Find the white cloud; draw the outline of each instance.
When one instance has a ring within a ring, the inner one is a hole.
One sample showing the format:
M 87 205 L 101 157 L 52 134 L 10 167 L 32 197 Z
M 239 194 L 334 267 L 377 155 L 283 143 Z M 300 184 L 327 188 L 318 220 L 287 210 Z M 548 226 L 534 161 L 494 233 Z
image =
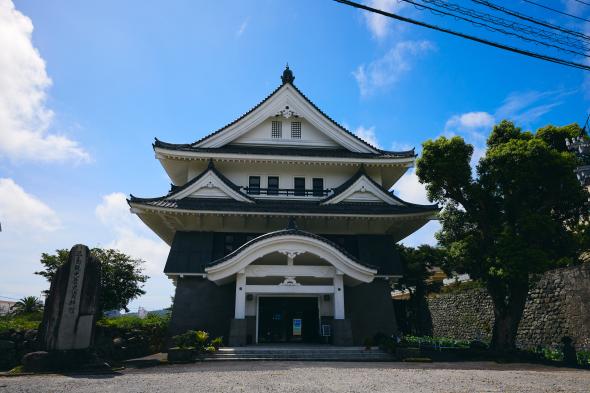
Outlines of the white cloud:
M 249 18 L 246 18 L 241 24 L 236 32 L 236 37 L 240 37 L 244 33 L 247 28 L 249 24 Z
M 459 127 L 465 129 L 475 129 L 491 127 L 494 125 L 495 120 L 494 116 L 486 112 L 470 112 L 459 115 L 456 115 L 451 117 L 447 122 L 444 129 L 453 129 Z
M 391 21 L 391 18 L 372 12 L 367 11 L 363 13 L 368 28 L 376 39 L 384 39 L 388 34 Z M 391 13 L 395 13 L 407 6 L 406 4 L 396 0 L 371 0 L 364 2 L 367 6 Z
M 414 169 L 412 168 L 405 173 L 396 183 L 394 187 L 395 194 L 402 199 L 409 202 L 419 204 L 428 204 L 432 203 L 428 199 L 426 190 L 423 184 L 420 183 Z
M 390 149 L 392 151 L 407 151 L 412 150 L 413 146 L 407 143 L 399 142 L 392 142 Z
M 163 268 L 169 251 L 169 247 L 152 233 L 147 228 L 136 216 L 131 213 L 124 194 L 119 192 L 102 196 L 102 202 L 95 208 L 95 213 L 101 222 L 112 231 L 114 239 L 104 247 L 118 249 L 134 257 L 140 258 L 146 261 L 146 271 L 150 274 L 162 274 Z
M 387 88 L 399 80 L 400 77 L 411 69 L 413 59 L 428 52 L 435 50 L 434 45 L 428 41 L 404 41 L 396 43 L 383 57 L 372 62 L 367 65 L 363 64 L 357 67 L 353 74 L 356 80 L 360 90 L 361 96 L 365 97 L 370 95 L 379 90 Z
M 11 0 L 0 0 L 0 157 L 4 156 L 14 161 L 28 160 L 37 161 L 63 161 L 86 162 L 90 160 L 90 156 L 78 143 L 64 136 L 49 132 L 55 114 L 46 106 L 47 92 L 52 83 L 47 74 L 44 61 L 32 43 L 33 24 L 31 20 L 16 9 Z
M 398 180 L 394 186 L 394 190 L 396 195 L 405 201 L 418 204 L 431 204 L 427 197 L 426 189 L 419 181 L 414 168 L 413 168 L 408 171 Z M 422 244 L 436 245 L 437 241 L 434 237 L 435 232 L 440 229 L 440 224 L 435 220 L 429 222 L 417 231 L 399 242 L 407 246 L 416 247 Z
M 0 178 L 0 221 L 3 232 L 13 232 L 17 234 L 35 234 L 39 235 L 39 232 L 53 232 L 60 228 L 60 220 L 56 212 L 40 200 L 27 192 L 10 178 Z
M 459 135 L 475 147 L 471 163 L 474 168 L 481 157 L 485 155 L 487 137 L 495 124 L 505 119 L 512 121 L 518 126 L 526 128 L 556 107 L 563 103 L 562 98 L 575 92 L 573 91 L 554 90 L 550 91 L 531 91 L 511 92 L 493 114 L 482 111 L 469 112 L 452 116 L 445 124 L 444 135 L 449 136 Z
M 375 133 L 375 126 L 369 127 L 360 126 L 355 129 L 354 134 L 369 144 L 375 147 L 380 149 L 381 147 L 380 143 L 378 142 L 377 137 Z
M 174 293 L 174 287 L 170 280 L 163 273 L 164 266 L 170 249 L 164 242 L 151 232 L 139 218 L 131 213 L 124 194 L 117 192 L 102 196 L 102 202 L 95 208 L 95 214 L 104 226 L 110 230 L 113 239 L 103 247 L 117 249 L 129 255 L 146 261 L 145 273 L 150 277 L 143 288 L 146 294 L 132 301 L 128 307 L 132 311 L 136 310 L 140 305 L 150 310 L 166 307 L 170 305 L 170 298 Z
M 560 100 L 564 94 L 570 94 L 560 90 L 556 91 L 545 91 L 543 92 L 535 91 L 513 92 L 508 95 L 496 112 L 495 117 L 500 120 L 507 119 L 520 123 L 528 124 L 536 120 L 558 105 L 563 104 Z

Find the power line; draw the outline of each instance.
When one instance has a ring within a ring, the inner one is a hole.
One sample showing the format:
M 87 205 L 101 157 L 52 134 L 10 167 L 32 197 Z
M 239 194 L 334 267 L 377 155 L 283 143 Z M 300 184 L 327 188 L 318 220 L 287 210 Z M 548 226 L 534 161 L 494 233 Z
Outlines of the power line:
M 590 22 L 590 20 L 573 15 L 556 9 L 551 7 L 549 7 L 539 3 L 537 3 L 531 0 L 522 0 L 524 1 L 531 4 L 560 14 L 584 21 L 589 22 Z
M 580 0 L 573 0 L 575 1 L 582 4 L 590 6 L 590 3 Z
M 587 44 L 581 41 L 579 37 L 573 37 L 569 35 L 565 35 L 561 32 L 557 32 L 512 20 L 506 19 L 498 16 L 468 8 L 450 2 L 446 0 L 419 0 L 422 2 L 432 4 L 437 7 L 442 8 L 490 23 L 524 33 L 534 35 L 541 38 L 569 46 L 581 49 L 588 50 Z
M 335 1 L 356 8 L 376 13 L 398 20 L 442 32 L 476 42 L 515 53 L 574 68 L 590 71 L 590 66 L 555 57 L 549 56 L 491 41 L 452 30 L 402 16 L 371 7 L 348 0 L 333 0 Z
M 417 7 L 430 10 L 432 12 L 453 17 L 481 27 L 507 35 L 510 35 L 526 41 L 531 42 L 549 47 L 581 56 L 588 57 L 588 53 L 583 53 L 556 45 L 543 41 L 521 35 L 517 33 L 508 31 L 500 28 L 494 27 L 484 23 L 455 14 L 421 4 L 411 0 L 401 0 L 407 3 L 412 4 Z M 450 3 L 438 2 L 437 6 L 445 8 L 449 5 L 455 5 Z M 422 0 L 431 3 L 437 3 L 437 0 Z M 586 50 L 586 47 L 581 47 L 581 49 Z
M 12 300 L 20 300 L 20 299 L 9 297 L 0 295 L 0 298 Z
M 470 0 L 479 4 L 507 14 L 518 18 L 530 22 L 549 28 L 563 32 L 563 33 L 572 35 L 586 40 L 590 40 L 590 36 L 584 34 L 580 32 L 569 29 L 529 16 L 520 13 L 506 8 L 490 2 L 485 0 Z

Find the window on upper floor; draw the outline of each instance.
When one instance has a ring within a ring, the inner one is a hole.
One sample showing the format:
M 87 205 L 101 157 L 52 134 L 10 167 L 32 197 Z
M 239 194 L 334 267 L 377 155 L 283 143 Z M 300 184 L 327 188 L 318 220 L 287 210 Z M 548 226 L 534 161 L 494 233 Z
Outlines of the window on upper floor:
M 291 122 L 291 138 L 294 139 L 301 139 L 301 122 Z
M 278 139 L 282 138 L 282 122 L 280 121 L 272 121 L 271 132 L 271 137 L 274 139 Z
M 278 195 L 279 183 L 279 177 L 275 176 L 269 176 L 268 178 L 267 195 Z
M 260 194 L 260 176 L 250 176 L 249 179 L 248 193 L 256 195 Z
M 322 178 L 313 178 L 312 184 L 313 192 L 313 196 L 323 196 L 324 190 L 324 179 Z
M 303 177 L 295 177 L 294 180 L 294 195 L 297 196 L 304 196 L 305 194 L 305 178 Z

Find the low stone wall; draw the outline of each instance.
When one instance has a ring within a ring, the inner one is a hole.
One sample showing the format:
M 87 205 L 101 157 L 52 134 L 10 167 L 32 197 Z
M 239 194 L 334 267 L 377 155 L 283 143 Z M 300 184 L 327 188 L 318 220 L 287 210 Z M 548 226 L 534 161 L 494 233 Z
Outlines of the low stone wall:
M 0 333 L 0 371 L 8 370 L 18 365 L 23 355 L 29 352 L 35 351 L 38 347 L 37 342 L 37 330 L 30 329 L 32 330 L 20 331 L 11 330 Z
M 518 332 L 517 345 L 522 348 L 533 348 L 537 346 L 559 346 L 562 337 L 569 336 L 573 338 L 577 349 L 590 349 L 590 263 L 579 266 L 553 270 L 543 275 L 530 291 Z M 436 295 L 428 298 L 428 306 L 431 314 L 433 336 L 461 339 L 490 339 L 493 322 L 493 307 L 492 302 L 485 289 L 472 289 L 464 292 Z

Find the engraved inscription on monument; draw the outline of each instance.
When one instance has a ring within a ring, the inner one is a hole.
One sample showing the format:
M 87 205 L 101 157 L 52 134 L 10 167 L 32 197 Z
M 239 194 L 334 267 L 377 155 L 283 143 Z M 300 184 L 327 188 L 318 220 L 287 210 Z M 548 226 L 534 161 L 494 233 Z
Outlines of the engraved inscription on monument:
M 90 347 L 93 340 L 94 326 L 98 313 L 98 302 L 100 282 L 100 264 L 90 253 L 88 247 L 81 245 L 75 245 L 70 252 L 68 262 L 58 269 L 51 285 L 50 293 L 46 302 L 43 323 L 40 330 L 40 340 L 46 350 L 61 350 L 84 349 Z

